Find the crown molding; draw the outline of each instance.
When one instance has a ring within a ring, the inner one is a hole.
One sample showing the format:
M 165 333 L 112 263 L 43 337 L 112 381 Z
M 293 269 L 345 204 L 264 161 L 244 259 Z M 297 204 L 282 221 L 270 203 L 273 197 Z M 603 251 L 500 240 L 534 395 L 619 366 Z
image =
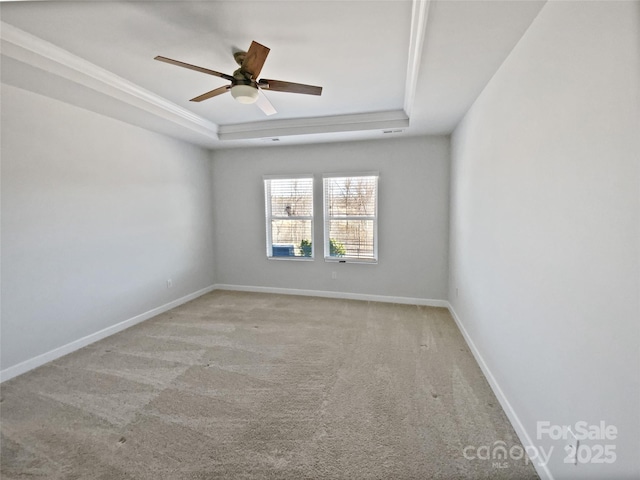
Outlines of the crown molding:
M 272 119 L 267 121 L 218 126 L 218 134 L 221 141 L 254 139 L 295 135 L 315 134 L 401 128 L 409 127 L 411 109 L 415 99 L 421 60 L 430 4 L 430 0 L 413 0 L 412 4 L 411 27 L 408 51 L 408 58 L 403 111 L 393 111 L 321 117 L 281 120 Z
M 428 14 L 431 0 L 413 0 L 411 24 L 406 81 L 405 89 L 404 108 L 407 117 L 411 117 L 411 110 L 414 103 L 417 86 L 423 47 L 425 41 L 426 29 L 428 18 Z
M 409 126 L 409 119 L 403 110 L 392 111 L 319 117 L 273 120 L 230 125 L 220 125 L 218 133 L 219 139 L 223 141 L 230 140 L 241 140 L 294 135 L 301 135 L 359 131 L 395 128 L 404 128 Z
M 426 28 L 430 0 L 413 0 L 405 92 L 403 110 L 343 115 L 289 119 L 277 119 L 230 125 L 218 125 L 160 96 L 40 38 L 11 25 L 0 21 L 0 38 L 2 42 L 2 55 L 66 79 L 164 119 L 214 141 L 246 140 L 275 137 L 337 133 L 404 128 L 409 127 L 411 107 L 414 101 Z
M 112 97 L 205 136 L 217 140 L 218 125 L 183 108 L 154 93 L 118 76 L 51 43 L 4 22 L 0 22 L 0 38 L 2 42 L 1 54 L 26 64 L 62 77 L 66 79 Z

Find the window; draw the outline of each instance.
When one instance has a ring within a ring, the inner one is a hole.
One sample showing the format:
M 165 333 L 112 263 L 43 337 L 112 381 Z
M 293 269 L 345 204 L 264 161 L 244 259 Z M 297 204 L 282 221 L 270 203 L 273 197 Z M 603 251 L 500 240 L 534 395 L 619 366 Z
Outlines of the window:
M 300 175 L 283 177 L 269 176 L 264 176 L 266 217 L 266 252 L 268 258 L 285 258 L 308 259 L 313 258 L 313 175 Z
M 378 254 L 377 249 L 377 206 L 378 172 L 373 173 L 357 174 L 346 176 L 344 174 L 324 175 L 324 252 L 325 260 L 376 263 Z

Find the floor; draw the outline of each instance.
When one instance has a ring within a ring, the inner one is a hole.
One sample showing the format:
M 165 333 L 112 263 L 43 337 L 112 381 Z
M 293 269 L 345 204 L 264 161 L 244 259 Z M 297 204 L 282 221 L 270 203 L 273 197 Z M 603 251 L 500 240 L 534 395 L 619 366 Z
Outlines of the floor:
M 517 452 L 522 446 L 447 310 L 440 308 L 309 297 L 216 291 L 2 384 L 0 415 L 2 423 L 2 479 L 42 478 L 51 479 L 361 479 L 538 478 L 531 464 L 524 459 L 480 459 L 478 453 L 502 445 Z

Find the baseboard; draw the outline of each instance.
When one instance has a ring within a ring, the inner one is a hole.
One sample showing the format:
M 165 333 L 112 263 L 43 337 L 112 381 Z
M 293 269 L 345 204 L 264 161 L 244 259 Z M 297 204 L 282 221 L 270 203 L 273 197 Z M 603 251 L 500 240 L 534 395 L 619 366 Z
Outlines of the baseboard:
M 267 293 L 306 296 L 343 299 L 369 301 L 388 303 L 428 306 L 448 308 L 449 304 L 446 300 L 428 299 L 408 297 L 378 295 L 331 291 L 311 290 L 255 286 L 236 285 L 224 284 L 216 284 L 214 289 L 219 290 L 241 291 L 259 293 Z
M 137 324 L 155 316 L 165 312 L 214 290 L 216 286 L 212 285 L 207 287 L 128 319 L 55 349 L 7 368 L 0 371 L 0 382 L 3 382 L 36 368 L 93 343 Z
M 447 307 L 464 338 L 476 361 L 479 365 L 489 384 L 494 393 L 506 414 L 515 431 L 524 447 L 537 447 L 524 427 L 518 416 L 500 386 L 463 324 L 453 308 L 449 302 L 447 302 Z M 554 480 L 552 475 L 547 466 L 538 464 L 535 460 L 531 462 L 542 480 Z
M 518 436 L 524 447 L 535 445 L 504 393 L 466 329 L 450 303 L 444 300 L 364 294 L 345 292 L 326 291 L 224 284 L 215 284 L 187 295 L 116 324 L 23 362 L 0 371 L 0 382 L 6 381 L 93 343 L 176 307 L 214 290 L 224 290 L 320 297 L 357 300 L 440 307 L 448 308 L 461 333 Z M 546 466 L 531 462 L 542 480 L 553 480 L 553 476 Z

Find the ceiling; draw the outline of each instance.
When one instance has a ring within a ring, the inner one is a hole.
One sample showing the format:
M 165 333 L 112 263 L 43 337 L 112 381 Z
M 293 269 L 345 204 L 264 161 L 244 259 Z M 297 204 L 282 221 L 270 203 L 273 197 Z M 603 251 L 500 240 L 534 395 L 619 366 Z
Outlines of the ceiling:
M 210 148 L 222 148 L 260 144 L 319 142 L 406 135 L 447 134 L 451 132 L 540 11 L 545 1 L 324 0 L 57 2 L 12 2 L 0 4 L 2 51 L 2 82 L 39 93 Z M 241 105 L 227 94 L 195 104 L 188 99 L 228 83 L 223 79 L 152 60 L 157 54 L 230 74 L 237 68 L 231 52 L 247 49 L 253 39 L 271 49 L 260 77 L 323 86 L 322 97 L 270 91 L 264 93 L 279 113 L 268 117 L 254 105 Z

